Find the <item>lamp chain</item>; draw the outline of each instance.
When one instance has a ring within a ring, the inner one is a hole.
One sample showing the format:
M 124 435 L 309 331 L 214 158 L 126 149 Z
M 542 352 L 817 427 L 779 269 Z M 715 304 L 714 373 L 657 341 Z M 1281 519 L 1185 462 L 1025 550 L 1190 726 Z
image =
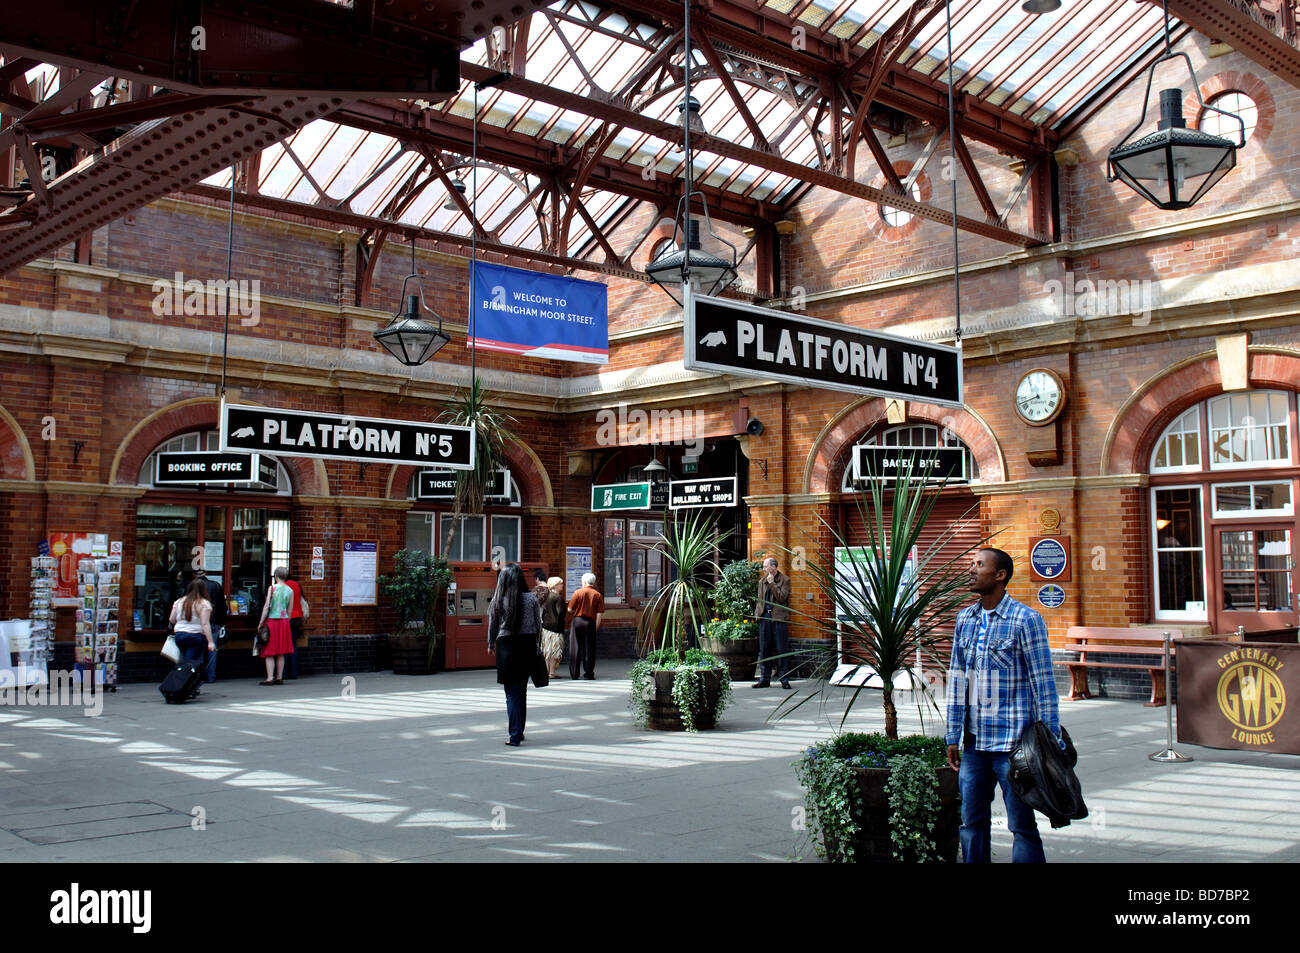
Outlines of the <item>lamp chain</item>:
M 957 217 L 958 207 L 956 136 L 959 135 L 955 119 L 954 94 L 954 73 L 952 33 L 951 0 L 945 0 L 948 68 L 947 72 L 948 98 L 948 130 L 953 170 L 951 178 L 952 208 L 953 276 L 955 307 L 955 345 L 960 349 L 962 341 L 960 280 L 960 270 Z

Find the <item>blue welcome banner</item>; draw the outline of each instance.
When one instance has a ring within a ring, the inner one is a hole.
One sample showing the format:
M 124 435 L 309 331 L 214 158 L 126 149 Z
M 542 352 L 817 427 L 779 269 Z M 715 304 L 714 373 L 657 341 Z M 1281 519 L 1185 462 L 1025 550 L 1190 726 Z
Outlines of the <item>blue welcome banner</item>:
M 607 287 L 600 283 L 479 262 L 473 265 L 472 285 L 474 296 L 472 341 L 477 347 L 524 356 L 587 363 L 608 363 Z

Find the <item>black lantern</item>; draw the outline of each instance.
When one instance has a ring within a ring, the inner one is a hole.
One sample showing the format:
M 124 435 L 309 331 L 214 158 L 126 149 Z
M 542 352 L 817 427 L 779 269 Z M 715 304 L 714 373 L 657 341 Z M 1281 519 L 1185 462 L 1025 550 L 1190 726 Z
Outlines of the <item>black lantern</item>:
M 697 98 L 688 95 L 683 99 L 678 108 L 681 115 L 680 124 L 689 127 L 690 131 L 704 135 L 707 131 L 700 114 L 701 104 Z
M 650 480 L 655 485 L 661 484 L 667 481 L 668 472 L 667 468 L 657 460 L 657 451 L 652 454 L 652 460 L 643 467 L 643 472 Z
M 1184 53 L 1171 52 L 1167 0 L 1165 6 L 1165 53 L 1154 61 L 1149 69 L 1142 116 L 1125 138 L 1107 157 L 1107 181 L 1120 180 L 1157 207 L 1168 210 L 1185 209 L 1195 204 L 1235 166 L 1236 150 L 1245 145 L 1245 127 L 1241 117 L 1205 103 L 1200 97 L 1199 86 L 1190 58 Z M 1160 119 L 1156 131 L 1137 140 L 1130 141 L 1145 122 L 1155 70 L 1163 62 L 1181 57 L 1186 63 L 1197 98 L 1203 109 L 1230 117 L 1239 124 L 1240 134 L 1236 142 L 1186 127 L 1182 109 L 1182 93 L 1177 87 L 1160 91 Z
M 712 236 L 720 243 L 731 249 L 731 256 L 727 258 L 702 250 L 700 239 L 700 220 L 693 218 L 689 220 L 686 241 L 667 249 L 647 266 L 646 273 L 681 306 L 683 302 L 682 286 L 689 283 L 693 293 L 711 295 L 729 286 L 736 278 L 736 259 L 734 246 L 717 236 Z
M 1161 117 L 1156 132 L 1113 149 L 1108 157 L 1108 181 L 1121 180 L 1157 207 L 1168 210 L 1184 209 L 1193 205 L 1234 167 L 1236 150 L 1244 145 L 1244 123 L 1241 141 L 1235 143 L 1223 138 L 1187 128 L 1182 112 L 1182 94 L 1178 88 L 1161 90 Z
M 402 290 L 403 309 L 399 310 L 387 326 L 374 334 L 375 339 L 391 354 L 405 366 L 418 366 L 426 362 L 451 339 L 442 329 L 441 317 L 423 305 L 423 292 L 422 283 L 416 271 L 414 241 L 412 237 L 412 274 L 404 279 Z M 407 284 L 415 280 L 418 293 L 407 295 Z M 425 318 L 426 313 L 437 319 L 436 326 Z

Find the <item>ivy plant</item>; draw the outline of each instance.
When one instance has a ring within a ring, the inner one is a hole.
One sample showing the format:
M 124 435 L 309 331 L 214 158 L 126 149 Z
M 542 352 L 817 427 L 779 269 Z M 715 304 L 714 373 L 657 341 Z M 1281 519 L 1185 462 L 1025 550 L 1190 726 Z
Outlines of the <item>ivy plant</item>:
M 932 835 L 938 816 L 938 779 L 934 768 L 925 760 L 914 755 L 901 754 L 890 758 L 888 762 L 890 772 L 885 789 L 889 800 L 892 853 L 897 861 L 921 863 L 940 860 L 939 852 Z
M 631 690 L 628 703 L 636 724 L 643 726 L 648 718 L 648 702 L 654 691 L 653 671 L 666 669 L 674 671 L 672 696 L 679 709 L 683 724 L 687 731 L 697 731 L 696 720 L 704 712 L 707 701 L 702 673 L 706 671 L 720 671 L 721 680 L 714 712 L 717 717 L 729 705 L 733 698 L 730 674 L 725 664 L 697 648 L 687 649 L 680 662 L 671 648 L 662 648 L 652 651 L 634 664 L 630 674 Z

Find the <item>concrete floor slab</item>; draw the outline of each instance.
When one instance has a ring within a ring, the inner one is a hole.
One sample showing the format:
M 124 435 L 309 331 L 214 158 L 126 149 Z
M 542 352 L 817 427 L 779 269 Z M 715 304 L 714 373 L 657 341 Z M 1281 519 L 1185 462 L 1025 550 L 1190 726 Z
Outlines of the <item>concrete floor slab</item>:
M 785 692 L 738 690 L 719 730 L 696 735 L 651 733 L 634 727 L 626 707 L 628 662 L 608 662 L 596 682 L 560 682 L 529 693 L 528 740 L 521 749 L 506 748 L 503 694 L 491 672 L 450 672 L 426 679 L 378 673 L 356 675 L 354 698 L 343 695 L 338 677 L 306 678 L 271 689 L 251 681 L 219 683 L 190 705 L 166 706 L 153 685 L 123 685 L 96 718 L 71 709 L 10 709 L 0 713 L 0 858 L 9 861 L 574 861 L 783 861 L 816 859 L 812 845 L 794 822 L 803 799 L 792 765 L 806 747 L 835 733 L 842 709 L 834 703 L 811 703 L 783 721 L 768 717 Z M 1184 747 L 1196 760 L 1186 765 L 1159 765 L 1146 756 L 1164 747 L 1164 712 L 1129 701 L 1099 699 L 1063 705 L 1063 719 L 1080 750 L 1079 774 L 1093 817 L 1056 832 L 1040 821 L 1049 860 L 1068 862 L 1248 862 L 1300 860 L 1300 826 L 1290 804 L 1300 757 Z M 863 695 L 847 723 L 850 730 L 880 730 L 879 696 Z M 906 702 L 900 706 L 900 731 L 941 730 L 941 722 Z M 994 860 L 1009 861 L 1011 845 L 1000 803 L 995 803 Z M 137 818 L 122 804 L 155 804 Z

